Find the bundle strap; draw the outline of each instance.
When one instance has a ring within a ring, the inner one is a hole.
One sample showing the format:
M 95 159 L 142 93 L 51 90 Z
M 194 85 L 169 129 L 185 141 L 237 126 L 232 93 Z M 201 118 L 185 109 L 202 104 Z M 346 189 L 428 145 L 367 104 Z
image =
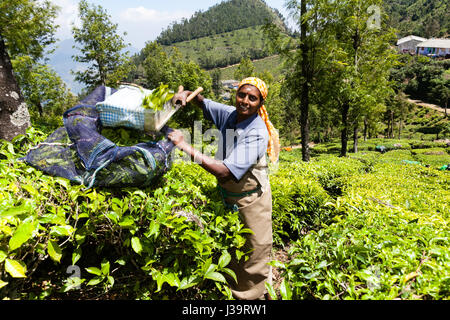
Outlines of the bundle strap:
M 221 194 L 223 202 L 226 208 L 235 212 L 239 210 L 239 206 L 238 208 L 237 204 L 232 205 L 226 202 L 225 199 L 228 198 L 240 198 L 245 197 L 257 192 L 261 191 L 261 186 L 259 186 L 255 189 L 247 192 L 237 193 L 231 192 L 225 189 L 219 185 L 217 185 L 218 188 Z

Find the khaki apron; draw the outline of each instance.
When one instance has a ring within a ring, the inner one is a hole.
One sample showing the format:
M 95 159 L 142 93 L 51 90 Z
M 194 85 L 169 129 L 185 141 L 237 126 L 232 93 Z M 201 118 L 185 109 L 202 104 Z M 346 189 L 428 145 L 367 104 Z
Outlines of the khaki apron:
M 238 208 L 240 217 L 245 227 L 251 229 L 254 234 L 246 234 L 247 240 L 244 249 L 245 252 L 252 250 L 247 261 L 243 258 L 237 262 L 234 254 L 229 266 L 236 274 L 238 282 L 237 285 L 234 280 L 230 280 L 231 290 L 235 298 L 241 300 L 252 300 L 261 299 L 266 292 L 265 285 L 266 280 L 270 284 L 272 279 L 271 268 L 268 264 L 270 260 L 272 248 L 272 201 L 271 190 L 267 170 L 268 169 L 266 157 L 263 157 L 258 163 L 249 169 L 249 170 L 239 182 L 229 181 L 223 184 L 219 183 L 225 203 L 229 206 L 234 206 Z

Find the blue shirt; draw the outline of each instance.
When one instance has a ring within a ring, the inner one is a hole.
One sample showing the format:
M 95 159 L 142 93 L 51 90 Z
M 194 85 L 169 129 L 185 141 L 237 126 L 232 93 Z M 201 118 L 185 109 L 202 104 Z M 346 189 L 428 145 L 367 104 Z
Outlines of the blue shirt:
M 266 125 L 260 116 L 256 114 L 245 120 L 237 124 L 237 112 L 235 107 L 218 103 L 205 98 L 203 111 L 205 118 L 212 121 L 216 126 L 220 132 L 218 149 L 215 158 L 223 161 L 224 164 L 230 171 L 237 180 L 241 179 L 247 171 L 263 157 L 264 157 L 268 146 L 269 136 Z

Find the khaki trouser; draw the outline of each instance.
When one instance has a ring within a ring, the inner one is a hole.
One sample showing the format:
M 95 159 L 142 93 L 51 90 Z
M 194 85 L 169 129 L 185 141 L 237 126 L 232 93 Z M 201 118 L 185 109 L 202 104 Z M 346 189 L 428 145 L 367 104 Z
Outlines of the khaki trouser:
M 220 186 L 229 192 L 240 193 L 255 190 L 259 185 L 262 189 L 245 197 L 230 197 L 223 199 L 229 204 L 238 206 L 240 218 L 245 227 L 252 230 L 254 234 L 246 234 L 247 240 L 244 248 L 245 252 L 252 250 L 246 262 L 243 257 L 240 261 L 236 261 L 235 255 L 232 255 L 233 258 L 229 266 L 236 274 L 238 280 L 237 284 L 231 279 L 231 290 L 235 298 L 241 300 L 252 300 L 261 299 L 266 292 L 265 285 L 266 281 L 270 283 L 272 279 L 271 268 L 268 264 L 270 261 L 272 246 L 272 198 L 270 186 L 266 171 L 262 170 L 264 163 L 260 163 L 248 171 L 238 184 L 229 182 Z

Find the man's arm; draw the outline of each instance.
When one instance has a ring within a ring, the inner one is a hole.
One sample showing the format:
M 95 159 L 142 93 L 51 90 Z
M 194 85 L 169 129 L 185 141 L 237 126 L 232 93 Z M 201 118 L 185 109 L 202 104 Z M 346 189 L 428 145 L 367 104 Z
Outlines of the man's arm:
M 224 165 L 222 161 L 216 160 L 210 157 L 205 155 L 198 151 L 194 149 L 195 148 L 186 142 L 181 132 L 177 130 L 175 130 L 169 134 L 168 137 L 177 147 L 189 155 L 193 161 L 197 163 L 207 171 L 215 176 L 219 181 L 224 182 L 234 177 L 229 169 Z

